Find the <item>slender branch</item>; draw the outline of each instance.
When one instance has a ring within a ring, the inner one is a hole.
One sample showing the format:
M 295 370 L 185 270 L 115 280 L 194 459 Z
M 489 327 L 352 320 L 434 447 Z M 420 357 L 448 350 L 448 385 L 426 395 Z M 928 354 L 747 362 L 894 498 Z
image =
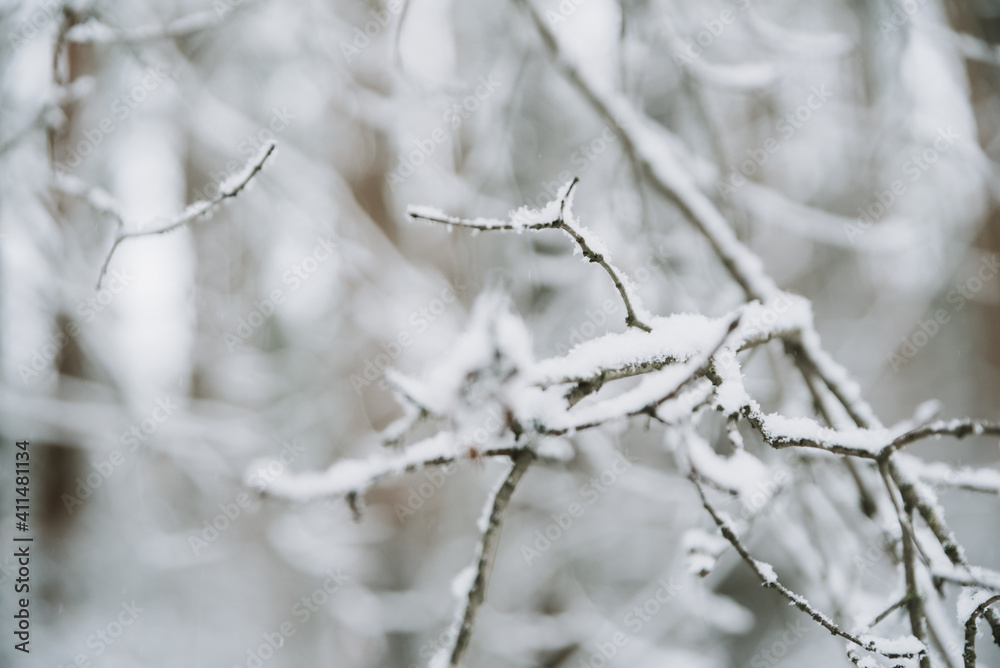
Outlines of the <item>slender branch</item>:
M 475 568 L 475 577 L 466 599 L 463 616 L 451 652 L 449 661 L 451 666 L 458 666 L 469 644 L 478 611 L 485 599 L 489 579 L 495 559 L 503 523 L 504 515 L 516 487 L 535 458 L 535 454 L 531 449 L 525 448 L 512 457 L 513 466 L 503 482 L 489 502 L 490 514 L 479 545 Z
M 626 286 L 628 279 L 621 275 L 619 270 L 608 262 L 604 255 L 593 249 L 594 240 L 588 241 L 585 231 L 573 226 L 571 208 L 573 191 L 579 179 L 574 177 L 570 183 L 562 189 L 559 200 L 557 217 L 551 220 L 525 220 L 521 211 L 515 213 L 511 221 L 507 222 L 493 219 L 465 219 L 448 216 L 420 207 L 410 207 L 407 214 L 413 219 L 484 231 L 513 231 L 549 229 L 560 229 L 570 236 L 579 247 L 585 259 L 600 265 L 610 276 L 626 308 L 626 325 L 649 333 L 652 329 L 637 316 L 633 302 L 637 297 L 630 295 Z
M 903 597 L 891 605 L 878 615 L 876 617 L 867 627 L 867 629 L 873 628 L 886 619 L 891 613 L 907 604 L 908 602 L 908 595 L 904 595 Z
M 338 461 L 322 473 L 304 473 L 293 476 L 283 476 L 271 481 L 264 493 L 270 496 L 300 502 L 352 494 L 359 497 L 379 481 L 426 468 L 445 466 L 461 460 L 473 458 L 473 454 L 467 446 L 467 442 L 460 439 L 452 432 L 442 432 L 413 444 L 400 453 L 389 456 L 381 453 L 366 459 L 345 459 Z M 525 449 L 521 446 L 507 445 L 474 450 L 474 457 L 513 457 Z
M 189 206 L 180 214 L 163 226 L 152 230 L 126 232 L 119 230 L 101 267 L 97 282 L 97 288 L 99 289 L 114 254 L 120 244 L 129 239 L 168 233 L 184 226 L 202 216 L 207 217 L 213 214 L 221 203 L 240 194 L 261 170 L 276 148 L 276 143 L 271 140 L 256 157 L 245 166 L 242 172 L 220 184 L 220 192 L 211 200 L 199 200 Z
M 970 436 L 991 435 L 1000 435 L 1000 423 L 966 418 L 946 421 L 939 421 L 913 429 L 899 436 L 884 448 L 880 455 L 887 455 L 908 445 L 927 438 L 946 436 L 951 436 L 960 439 Z
M 695 484 L 704 506 L 723 535 L 730 543 L 739 555 L 752 569 L 765 587 L 775 590 L 797 608 L 808 615 L 814 620 L 833 634 L 838 636 L 868 651 L 877 653 L 888 658 L 909 658 L 925 653 L 925 649 L 908 652 L 901 652 L 879 649 L 879 639 L 866 636 L 859 636 L 844 630 L 823 613 L 813 607 L 805 598 L 789 589 L 779 582 L 770 566 L 753 558 L 728 523 L 710 503 L 700 482 L 697 473 L 693 472 L 689 479 Z
M 965 668 L 976 668 L 976 651 L 975 644 L 977 632 L 977 622 L 979 617 L 985 613 L 989 607 L 1000 601 L 1000 595 L 995 595 L 984 601 L 979 605 L 975 609 L 969 617 L 965 624 L 965 645 L 963 655 Z
M 968 564 L 963 551 L 945 520 L 942 509 L 938 506 L 935 499 L 927 497 L 933 494 L 928 488 L 918 489 L 917 483 L 906 476 L 892 457 L 886 459 L 887 470 L 899 491 L 907 507 L 916 509 L 932 532 L 951 562 L 956 565 L 967 566 Z

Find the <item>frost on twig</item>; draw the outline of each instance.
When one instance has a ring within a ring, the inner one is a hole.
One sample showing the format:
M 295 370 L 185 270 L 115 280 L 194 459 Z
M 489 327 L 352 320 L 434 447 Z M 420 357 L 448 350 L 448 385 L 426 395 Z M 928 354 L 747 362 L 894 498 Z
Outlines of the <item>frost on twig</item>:
M 410 206 L 407 211 L 410 218 L 485 231 L 515 231 L 549 229 L 560 229 L 573 239 L 584 259 L 600 265 L 610 276 L 626 308 L 626 325 L 647 332 L 652 331 L 645 321 L 650 316 L 642 307 L 634 286 L 628 277 L 611 263 L 610 254 L 603 244 L 588 228 L 581 226 L 574 216 L 572 210 L 574 189 L 579 180 L 575 178 L 560 188 L 555 199 L 539 210 L 523 207 L 512 213 L 508 221 L 480 218 L 469 220 L 449 216 L 433 208 L 422 206 Z
M 474 574 L 465 598 L 464 608 L 447 664 L 451 666 L 458 666 L 468 646 L 477 614 L 480 607 L 485 600 L 486 591 L 496 554 L 505 513 L 515 489 L 534 459 L 534 453 L 529 447 L 512 456 L 512 467 L 486 505 L 479 527 L 482 532 L 473 568 Z M 435 663 L 440 664 L 442 658 L 437 658 Z
M 899 638 L 894 640 L 867 635 L 856 635 L 843 629 L 825 614 L 815 609 L 805 598 L 789 589 L 780 583 L 774 570 L 770 565 L 753 558 L 729 524 L 708 500 L 696 469 L 690 478 L 697 488 L 703 504 L 722 533 L 739 555 L 752 569 L 765 587 L 774 589 L 794 606 L 806 614 L 833 634 L 839 636 L 868 651 L 877 653 L 888 658 L 905 658 L 914 657 L 927 651 L 922 642 L 912 637 Z
M 213 199 L 196 201 L 172 218 L 152 229 L 146 230 L 125 231 L 125 223 L 112 199 L 102 190 L 84 187 L 78 179 L 61 175 L 57 177 L 57 186 L 67 193 L 84 197 L 89 204 L 100 212 L 110 214 L 116 219 L 118 230 L 111 247 L 101 267 L 97 282 L 97 288 L 99 289 L 114 254 L 121 243 L 129 239 L 167 233 L 177 229 L 201 217 L 209 218 L 225 200 L 235 197 L 246 188 L 251 181 L 262 169 L 265 163 L 275 150 L 276 144 L 272 141 L 264 145 L 255 157 L 248 162 L 242 169 L 219 184 L 219 192 Z

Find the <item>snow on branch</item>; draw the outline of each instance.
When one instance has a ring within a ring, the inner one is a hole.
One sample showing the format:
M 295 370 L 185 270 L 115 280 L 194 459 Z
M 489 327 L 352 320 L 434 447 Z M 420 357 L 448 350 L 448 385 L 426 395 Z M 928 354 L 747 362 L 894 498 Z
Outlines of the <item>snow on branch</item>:
M 486 504 L 479 525 L 482 535 L 477 547 L 477 553 L 473 567 L 473 576 L 465 596 L 464 609 L 455 636 L 454 643 L 449 652 L 447 646 L 431 662 L 433 668 L 446 665 L 458 666 L 468 646 L 478 611 L 484 601 L 489 578 L 491 574 L 499 542 L 504 516 L 514 491 L 535 458 L 534 452 L 530 448 L 526 448 L 512 457 L 512 467 Z
M 399 454 L 388 455 L 380 453 L 365 459 L 347 459 L 338 461 L 325 471 L 318 473 L 311 472 L 280 476 L 271 481 L 265 491 L 267 495 L 299 503 L 332 497 L 342 497 L 360 498 L 368 489 L 381 480 L 426 468 L 447 465 L 460 460 L 472 458 L 468 443 L 452 432 L 441 432 L 433 436 L 411 445 Z M 524 449 L 519 446 L 498 446 L 475 451 L 475 457 L 508 457 Z M 254 464 L 248 469 L 246 479 L 250 480 L 262 470 L 266 470 L 268 460 Z
M 575 178 L 562 186 L 554 199 L 541 209 L 532 209 L 525 206 L 511 213 L 508 221 L 480 218 L 471 220 L 452 217 L 432 208 L 423 206 L 410 206 L 407 211 L 410 218 L 485 231 L 515 231 L 549 229 L 561 229 L 573 239 L 585 260 L 599 264 L 610 276 L 626 308 L 626 325 L 647 332 L 652 330 L 644 321 L 651 316 L 642 308 L 639 298 L 631 281 L 623 272 L 612 264 L 609 252 L 600 240 L 587 228 L 580 225 L 573 215 L 572 208 L 574 189 L 579 180 Z
M 196 201 L 162 225 L 150 230 L 124 231 L 125 223 L 118 212 L 117 205 L 106 195 L 111 204 L 107 204 L 104 199 L 104 191 L 79 186 L 77 179 L 63 175 L 57 176 L 57 186 L 70 194 L 75 194 L 85 198 L 93 206 L 99 210 L 104 206 L 107 212 L 114 211 L 118 225 L 118 231 L 100 270 L 97 283 L 99 289 L 114 254 L 121 243 L 129 239 L 167 233 L 177 229 L 201 217 L 209 218 L 225 200 L 235 197 L 243 191 L 263 167 L 276 148 L 275 142 L 271 141 L 264 145 L 255 157 L 240 170 L 219 184 L 219 192 L 213 199 Z M 95 196 L 99 203 L 95 205 Z
M 814 620 L 833 634 L 843 638 L 867 651 L 877 653 L 887 658 L 911 658 L 927 652 L 925 645 L 913 636 L 891 639 L 869 635 L 856 635 L 845 630 L 839 626 L 829 617 L 812 606 L 809 601 L 780 583 L 774 570 L 770 565 L 754 558 L 721 514 L 708 500 L 696 469 L 690 477 L 698 491 L 703 504 L 722 534 L 734 548 L 744 562 L 748 564 L 761 581 L 764 587 L 773 589 L 789 601 L 789 603 L 808 615 Z
M 528 13 L 554 65 L 599 116 L 622 137 L 626 151 L 658 192 L 675 204 L 709 242 L 718 257 L 734 280 L 742 287 L 749 299 L 768 302 L 781 292 L 765 271 L 761 260 L 738 239 L 725 218 L 708 196 L 701 192 L 692 174 L 689 162 L 693 162 L 693 156 L 686 156 L 687 162 L 678 155 L 685 152 L 680 141 L 667 130 L 650 119 L 619 93 L 602 88 L 588 78 L 561 48 L 555 35 L 529 0 L 518 0 Z M 881 427 L 879 420 L 843 367 L 836 363 L 821 347 L 818 334 L 811 329 L 803 333 L 799 341 L 789 341 L 796 363 L 806 376 L 817 374 L 859 427 Z

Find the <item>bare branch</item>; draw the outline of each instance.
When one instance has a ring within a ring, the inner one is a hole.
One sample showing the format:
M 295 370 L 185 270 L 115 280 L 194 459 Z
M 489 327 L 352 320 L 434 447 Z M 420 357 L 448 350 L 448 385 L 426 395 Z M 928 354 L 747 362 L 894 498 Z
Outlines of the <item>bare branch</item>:
M 516 487 L 536 457 L 531 449 L 525 448 L 512 457 L 513 466 L 501 485 L 488 503 L 489 513 L 477 551 L 474 579 L 468 593 L 461 622 L 451 652 L 449 662 L 451 666 L 458 666 L 468 646 L 478 611 L 484 601 L 497 550 L 505 512 Z
M 190 223 L 200 217 L 210 217 L 225 200 L 235 197 L 247 187 L 250 182 L 262 169 L 265 163 L 275 150 L 276 146 L 275 142 L 271 141 L 263 147 L 259 154 L 244 167 L 242 171 L 221 184 L 219 193 L 211 200 L 199 200 L 190 205 L 182 212 L 162 226 L 151 230 L 128 232 L 119 230 L 102 265 L 97 282 L 97 288 L 99 289 L 114 254 L 120 244 L 129 239 L 168 233 Z M 122 229 L 124 224 L 119 224 Z
M 693 472 L 689 479 L 695 484 L 704 506 L 711 516 L 717 526 L 739 555 L 752 569 L 765 587 L 774 589 L 796 607 L 833 634 L 843 638 L 867 651 L 878 653 L 888 658 L 910 658 L 926 652 L 923 643 L 907 643 L 915 647 L 910 651 L 899 651 L 881 648 L 882 644 L 890 641 L 870 636 L 859 636 L 844 630 L 825 614 L 815 609 L 805 598 L 789 589 L 780 583 L 769 565 L 754 559 L 727 522 L 708 500 L 697 473 Z M 919 644 L 921 649 L 915 648 Z
M 577 244 L 585 259 L 598 264 L 609 274 L 626 308 L 626 325 L 649 333 L 652 329 L 638 317 L 634 303 L 638 297 L 630 292 L 628 279 L 600 252 L 593 247 L 601 242 L 589 237 L 590 231 L 574 225 L 571 208 L 573 191 L 579 179 L 573 178 L 571 182 L 560 189 L 558 199 L 539 211 L 530 212 L 523 208 L 513 214 L 509 222 L 482 218 L 473 220 L 451 217 L 425 207 L 409 207 L 408 215 L 414 219 L 485 231 L 513 231 L 549 229 L 560 229 L 570 236 Z M 553 204 L 558 201 L 558 213 L 553 219 L 546 219 L 546 214 L 555 214 Z

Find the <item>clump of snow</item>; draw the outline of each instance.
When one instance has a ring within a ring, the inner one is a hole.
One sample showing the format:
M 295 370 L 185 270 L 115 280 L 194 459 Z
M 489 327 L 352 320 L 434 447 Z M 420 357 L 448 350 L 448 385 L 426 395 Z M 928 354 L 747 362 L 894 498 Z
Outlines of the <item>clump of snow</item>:
M 453 409 L 468 401 L 471 381 L 481 384 L 492 382 L 498 386 L 512 376 L 530 369 L 533 363 L 531 338 L 522 320 L 509 311 L 509 299 L 499 292 L 488 291 L 479 296 L 473 307 L 469 325 L 454 344 L 445 358 L 436 362 L 434 366 L 419 379 L 406 376 L 397 372 L 387 373 L 387 379 L 405 395 L 430 412 L 439 415 L 450 414 Z
M 773 567 L 768 563 L 758 560 L 754 560 L 754 564 L 761 575 L 767 583 L 776 583 L 778 579 L 777 575 Z
M 537 450 L 538 456 L 545 459 L 568 462 L 574 457 L 575 451 L 571 442 L 564 438 L 560 437 L 544 437 L 538 443 Z
M 366 459 L 352 459 L 340 460 L 323 472 L 308 472 L 295 475 L 289 474 L 282 475 L 271 481 L 267 490 L 271 495 L 299 502 L 303 502 L 331 496 L 342 496 L 352 492 L 363 492 L 379 479 L 421 467 L 425 462 L 439 458 L 450 459 L 454 457 L 454 436 L 447 432 L 443 432 L 410 446 L 400 454 L 393 456 L 378 454 Z M 250 481 L 252 474 L 260 472 L 262 466 L 266 469 L 267 462 L 257 462 L 247 473 L 246 480 Z
M 813 419 L 804 417 L 791 418 L 775 414 L 762 415 L 763 427 L 762 431 L 766 439 L 783 444 L 807 441 L 826 448 L 841 447 L 859 450 L 874 454 L 892 441 L 892 433 L 886 429 L 864 429 L 858 428 L 837 430 L 822 426 Z
M 476 576 L 476 566 L 471 564 L 463 569 L 452 579 L 451 586 L 451 591 L 454 597 L 458 599 L 464 599 L 468 596 L 469 592 L 474 584 Z
M 993 592 L 979 587 L 963 587 L 958 598 L 956 611 L 959 623 L 963 625 L 969 620 L 977 608 L 997 594 Z
M 718 558 L 729 546 L 728 541 L 717 533 L 711 533 L 700 528 L 693 528 L 686 531 L 682 537 L 682 545 L 687 554 L 687 564 L 689 573 L 704 577 L 711 573 L 715 566 Z
M 736 451 L 730 457 L 724 457 L 716 453 L 704 438 L 692 431 L 686 436 L 687 452 L 691 466 L 702 476 L 721 488 L 732 491 L 745 498 L 758 491 L 768 478 L 768 469 L 760 460 L 745 450 Z

